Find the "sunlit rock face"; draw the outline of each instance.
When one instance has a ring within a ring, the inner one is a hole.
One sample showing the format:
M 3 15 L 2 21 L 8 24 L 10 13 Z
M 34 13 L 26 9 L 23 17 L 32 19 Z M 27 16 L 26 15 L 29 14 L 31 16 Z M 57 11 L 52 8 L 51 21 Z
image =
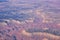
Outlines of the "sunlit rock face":
M 60 0 L 0 0 L 0 40 L 60 40 Z

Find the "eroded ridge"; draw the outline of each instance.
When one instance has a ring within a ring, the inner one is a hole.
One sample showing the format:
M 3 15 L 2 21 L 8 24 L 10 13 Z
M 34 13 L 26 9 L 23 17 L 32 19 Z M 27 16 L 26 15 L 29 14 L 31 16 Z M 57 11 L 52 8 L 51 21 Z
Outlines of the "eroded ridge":
M 41 36 L 42 39 L 42 36 L 47 37 L 43 39 L 47 39 L 47 40 L 50 40 L 51 39 L 51 40 L 60 40 L 60 36 L 54 34 L 54 35 L 51 32 L 49 33 L 48 32 L 37 31 L 35 30 L 34 32 L 33 31 L 32 32 L 29 30 L 29 32 L 27 32 L 26 30 L 24 30 L 22 32 L 22 34 L 29 37 L 31 37 L 35 35 Z M 49 38 L 51 38 L 49 39 Z M 41 40 L 41 39 L 40 40 Z

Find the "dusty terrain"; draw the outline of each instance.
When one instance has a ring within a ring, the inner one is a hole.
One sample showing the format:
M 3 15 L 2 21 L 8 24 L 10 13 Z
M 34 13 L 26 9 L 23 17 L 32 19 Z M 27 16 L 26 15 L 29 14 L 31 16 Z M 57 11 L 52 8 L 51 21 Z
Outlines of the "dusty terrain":
M 8 0 L 10 1 L 6 0 L 0 0 L 0 40 L 60 40 L 60 0 Z

